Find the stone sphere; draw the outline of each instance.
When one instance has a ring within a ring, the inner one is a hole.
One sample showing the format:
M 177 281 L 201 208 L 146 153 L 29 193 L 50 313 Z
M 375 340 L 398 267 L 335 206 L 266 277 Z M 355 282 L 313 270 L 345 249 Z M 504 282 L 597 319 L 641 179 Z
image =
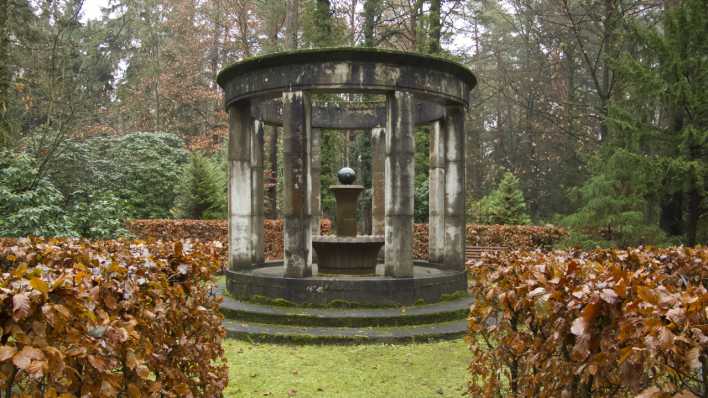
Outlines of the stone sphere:
M 356 174 L 354 170 L 348 167 L 343 167 L 337 172 L 337 176 L 340 183 L 344 185 L 348 185 L 352 184 L 355 180 L 356 178 Z

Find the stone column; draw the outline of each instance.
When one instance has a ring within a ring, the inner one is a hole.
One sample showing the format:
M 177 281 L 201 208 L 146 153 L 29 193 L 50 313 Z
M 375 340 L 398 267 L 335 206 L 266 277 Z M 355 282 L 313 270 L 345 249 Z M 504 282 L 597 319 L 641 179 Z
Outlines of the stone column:
M 251 116 L 249 101 L 241 101 L 229 106 L 229 145 L 228 149 L 229 169 L 228 203 L 229 221 L 229 268 L 233 270 L 251 267 L 255 257 L 252 243 L 253 223 L 253 202 L 252 197 L 253 180 L 251 151 L 252 147 L 251 141 L 254 135 L 254 121 Z
M 445 169 L 446 165 L 445 148 L 445 124 L 440 120 L 433 123 L 430 138 L 429 179 L 429 258 L 432 263 L 443 263 L 445 247 L 445 226 L 444 222 L 445 204 Z
M 446 130 L 445 185 L 445 210 L 444 214 L 445 244 L 443 267 L 447 269 L 464 270 L 465 254 L 465 195 L 464 184 L 465 180 L 464 159 L 464 122 L 465 114 L 463 106 L 449 106 L 446 110 L 445 123 Z
M 310 194 L 311 186 L 309 177 L 310 167 L 308 131 L 310 115 L 309 98 L 301 91 L 283 92 L 282 102 L 283 106 L 284 160 L 284 202 L 282 208 L 284 216 L 284 253 L 285 277 L 306 277 L 311 275 L 311 217 Z
M 264 124 L 260 121 L 255 121 L 251 146 L 252 198 L 252 232 L 251 237 L 253 248 L 253 264 L 261 264 L 265 262 L 264 253 L 264 168 L 263 164 L 264 154 Z
M 385 275 L 396 277 L 413 277 L 413 257 L 412 253 L 413 237 L 414 177 L 415 170 L 414 163 L 415 144 L 414 139 L 414 117 L 415 105 L 414 96 L 411 92 L 397 91 L 388 95 L 387 102 L 386 152 L 385 167 Z
M 385 219 L 385 204 L 384 190 L 385 182 L 385 159 L 386 155 L 385 128 L 374 128 L 371 131 L 372 163 L 372 235 L 384 235 Z
M 311 194 L 312 221 L 311 222 L 313 235 L 320 235 L 321 203 L 321 183 L 320 179 L 321 171 L 321 133 L 320 129 L 311 129 L 310 151 L 311 155 L 311 185 L 312 189 Z

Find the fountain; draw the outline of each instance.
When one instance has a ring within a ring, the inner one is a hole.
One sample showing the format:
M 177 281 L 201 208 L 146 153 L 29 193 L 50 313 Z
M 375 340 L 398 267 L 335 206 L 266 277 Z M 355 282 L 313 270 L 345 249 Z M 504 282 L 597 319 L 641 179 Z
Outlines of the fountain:
M 336 341 L 399 341 L 466 334 L 470 301 L 465 261 L 464 121 L 470 93 L 477 81 L 468 68 L 446 59 L 388 50 L 351 48 L 303 50 L 248 59 L 229 66 L 219 74 L 217 81 L 224 90 L 224 103 L 229 115 L 229 269 L 225 271 L 225 297 L 221 307 L 226 316 L 225 327 L 230 337 Z M 320 183 L 322 131 L 327 129 L 371 136 L 371 221 L 373 237 L 356 234 L 356 202 L 364 187 L 354 184 L 355 176 L 351 169 L 340 170 L 338 184 L 330 187 L 336 198 L 336 236 L 320 236 L 321 211 Z M 283 256 L 277 259 L 265 259 L 265 246 L 270 243 L 264 233 L 264 125 L 281 130 L 284 169 L 282 178 Z M 425 126 L 429 135 L 429 238 L 427 258 L 416 258 L 414 251 L 415 145 L 417 126 Z M 332 98 L 332 93 L 363 94 L 368 100 L 358 101 L 359 96 Z
M 357 225 L 356 214 L 358 198 L 364 187 L 360 185 L 351 185 L 357 176 L 351 168 L 345 167 L 340 170 L 337 175 L 340 185 L 330 185 L 329 189 L 334 192 L 336 203 L 336 236 L 316 236 L 312 238 L 312 245 L 317 255 L 319 274 L 360 275 L 375 275 L 378 254 L 384 243 L 384 236 L 380 235 L 358 236 L 357 231 Z

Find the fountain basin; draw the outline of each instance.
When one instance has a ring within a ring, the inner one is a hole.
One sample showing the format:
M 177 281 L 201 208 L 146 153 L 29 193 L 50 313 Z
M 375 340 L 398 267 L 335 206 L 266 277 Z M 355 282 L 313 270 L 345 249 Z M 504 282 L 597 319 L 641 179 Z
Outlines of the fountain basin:
M 355 275 L 375 275 L 378 254 L 385 241 L 384 236 L 374 235 L 347 237 L 337 236 L 316 236 L 312 238 L 312 246 L 316 253 L 318 261 L 318 269 L 320 274 Z

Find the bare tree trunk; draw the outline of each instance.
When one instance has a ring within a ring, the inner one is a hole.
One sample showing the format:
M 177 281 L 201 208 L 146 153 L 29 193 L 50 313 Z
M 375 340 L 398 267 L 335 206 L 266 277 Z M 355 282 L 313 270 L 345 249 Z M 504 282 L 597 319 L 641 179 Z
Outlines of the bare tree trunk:
M 355 47 L 356 43 L 356 16 L 357 14 L 356 9 L 358 2 L 357 0 L 351 0 L 350 11 L 350 32 L 351 36 L 350 45 Z
M 8 11 L 10 0 L 0 0 L 0 60 L 2 60 L 0 63 L 0 148 L 6 146 L 9 140 L 9 124 L 5 115 L 7 111 L 8 105 L 9 79 L 8 57 L 9 53 Z
M 298 30 L 299 24 L 298 20 L 299 10 L 299 0 L 287 0 L 286 19 L 286 28 L 285 47 L 288 49 L 294 49 L 298 48 Z
M 441 0 L 430 0 L 430 21 L 429 44 L 429 52 L 433 54 L 439 53 L 441 50 L 441 32 L 442 28 L 441 13 Z

